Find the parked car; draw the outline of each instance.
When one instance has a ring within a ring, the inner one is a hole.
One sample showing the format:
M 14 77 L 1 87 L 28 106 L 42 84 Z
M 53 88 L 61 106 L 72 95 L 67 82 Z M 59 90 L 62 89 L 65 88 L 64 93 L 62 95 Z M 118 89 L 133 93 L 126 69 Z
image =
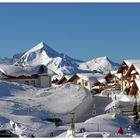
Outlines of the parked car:
M 92 89 L 91 91 L 92 95 L 94 95 L 101 92 L 101 89 Z
M 0 137 L 17 137 L 19 136 L 13 133 L 9 130 L 5 129 L 1 130 L 0 131 Z
M 62 120 L 59 118 L 47 118 L 46 122 L 47 121 L 55 123 L 56 126 L 58 126 L 62 125 Z

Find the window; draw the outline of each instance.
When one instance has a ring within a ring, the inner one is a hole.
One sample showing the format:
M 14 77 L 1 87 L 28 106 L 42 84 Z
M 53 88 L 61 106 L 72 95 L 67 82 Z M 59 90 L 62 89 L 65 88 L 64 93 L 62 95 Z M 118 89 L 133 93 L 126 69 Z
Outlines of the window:
M 29 85 L 29 81 L 25 81 L 24 83 L 28 85 Z
M 35 80 L 31 80 L 31 85 L 35 85 Z
M 85 86 L 88 86 L 88 82 L 85 82 Z
M 78 84 L 81 85 L 80 81 Z

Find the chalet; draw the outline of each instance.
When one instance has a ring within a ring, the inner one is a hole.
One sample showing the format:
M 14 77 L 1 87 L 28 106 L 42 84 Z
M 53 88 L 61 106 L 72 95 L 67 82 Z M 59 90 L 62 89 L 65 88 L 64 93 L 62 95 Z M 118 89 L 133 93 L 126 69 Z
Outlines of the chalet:
M 110 72 L 108 72 L 105 76 L 105 78 L 107 82 L 108 83 L 112 83 L 113 81 L 112 80 L 114 76 L 115 75 Z
M 73 83 L 81 85 L 82 84 L 77 82 L 80 78 L 77 74 L 73 74 L 75 75 L 71 76 L 72 77 L 68 79 L 70 80 L 67 80 L 67 82 L 73 82 Z
M 112 88 L 112 87 L 117 89 L 120 90 L 121 88 L 121 84 L 122 74 L 121 73 L 117 73 L 117 71 L 111 71 L 105 75 L 105 78 L 107 82 L 106 87 L 107 88 Z
M 127 87 L 123 90 L 125 90 L 128 95 L 130 91 L 130 89 L 133 88 L 131 87 L 135 85 L 135 80 L 138 76 L 139 78 L 140 72 L 140 63 L 135 63 L 131 65 L 126 74 L 124 77 L 125 81 L 125 86 Z
M 127 72 L 129 68 L 132 64 L 135 64 L 140 63 L 140 60 L 124 60 L 118 69 L 117 73 L 122 73 L 123 75 L 124 76 Z
M 73 75 L 66 75 L 64 76 L 57 81 L 56 84 L 63 84 L 67 82 L 71 77 Z
M 107 83 L 106 79 L 102 77 L 103 78 L 97 78 L 95 84 L 94 82 L 94 87 L 100 87 L 98 88 L 102 90 L 107 88 Z
M 120 82 L 121 84 L 121 90 L 124 91 L 125 90 L 127 86 L 127 81 L 128 83 L 126 76 L 127 73 L 132 64 L 135 64 L 140 63 L 140 60 L 124 60 L 118 69 L 117 73 L 120 74 L 121 74 L 122 77 Z
M 78 74 L 74 74 L 67 82 L 72 82 L 76 84 L 78 84 L 88 89 L 89 90 L 90 90 L 96 85 L 94 85 L 98 79 L 101 83 L 102 82 L 104 81 L 102 80 L 103 78 L 106 83 L 106 80 L 102 77 L 104 77 L 104 75 L 99 73 L 84 73 L 80 74 L 82 73 L 76 73 Z
M 62 75 L 58 75 L 56 74 L 52 76 L 52 84 L 56 84 L 63 76 Z
M 54 73 L 52 71 L 48 70 L 46 66 L 43 65 L 34 67 L 28 67 L 24 68 L 19 66 L 10 65 L 6 66 L 3 66 L 3 69 L 2 67 L 0 73 L 1 73 L 0 77 L 1 75 L 1 80 L 3 80 L 11 82 L 17 82 L 23 84 L 32 85 L 38 87 L 44 88 L 52 86 L 51 85 L 51 77 Z

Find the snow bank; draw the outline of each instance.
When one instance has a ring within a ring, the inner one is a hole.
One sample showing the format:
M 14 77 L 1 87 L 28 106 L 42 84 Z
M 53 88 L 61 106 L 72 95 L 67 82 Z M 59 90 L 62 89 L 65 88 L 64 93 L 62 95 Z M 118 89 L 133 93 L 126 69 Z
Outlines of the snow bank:
M 90 129 L 98 131 L 97 130 L 97 125 L 99 130 L 100 131 L 113 132 L 113 133 L 117 131 L 119 127 L 125 127 L 132 122 L 131 121 L 128 117 L 125 117 L 121 115 L 112 113 L 108 113 L 110 114 L 105 114 L 97 116 L 93 118 L 91 118 L 84 122 L 87 124 L 90 124 Z M 92 125 L 92 129 L 91 127 Z
M 19 125 L 23 132 L 24 128 L 28 130 L 30 129 L 32 133 L 33 132 L 36 131 L 31 129 L 37 128 L 38 132 L 38 137 L 39 135 L 42 137 L 47 135 L 53 128 L 53 125 L 52 127 L 45 121 L 42 120 L 47 119 L 47 117 L 54 117 L 59 118 L 61 119 L 63 123 L 70 122 L 71 122 L 71 119 L 70 112 L 75 112 L 75 121 L 81 119 L 81 117 L 92 105 L 92 97 L 91 93 L 87 90 L 83 88 L 78 85 L 76 85 L 69 83 L 60 86 L 48 88 L 40 89 L 38 89 L 34 87 L 22 84 L 19 84 L 15 82 L 12 83 L 4 81 L 0 81 L 0 97 L 1 115 L 0 119 L 1 123 L 1 126 L 5 127 L 7 126 L 6 124 L 11 120 L 15 122 Z M 27 131 L 24 132 L 27 134 Z
M 125 102 L 135 102 L 136 100 L 136 98 L 134 96 L 126 95 L 122 92 L 118 95 L 118 98 L 116 98 L 120 101 Z
M 107 89 L 106 89 L 102 91 L 99 95 L 100 96 L 111 97 L 115 95 L 118 95 L 121 91 L 120 90 L 116 90 L 111 88 Z
M 126 95 L 122 92 L 119 94 L 113 94 L 111 95 L 112 101 L 112 102 L 105 107 L 105 109 L 106 111 L 112 108 L 115 108 L 113 109 L 117 108 L 121 108 L 121 110 L 119 111 L 124 110 L 126 110 L 124 111 L 128 110 L 132 111 L 133 109 L 134 103 L 136 102 L 136 98 L 134 96 Z
M 60 86 L 55 87 L 50 89 L 44 89 L 37 92 L 38 101 L 40 102 L 41 99 L 41 102 L 46 103 L 44 104 L 40 103 L 40 104 L 45 111 L 46 108 L 49 113 L 50 111 L 50 115 L 55 114 L 55 115 L 60 117 L 60 116 L 66 121 L 70 121 L 71 118 L 70 117 L 69 113 L 71 112 L 75 112 L 75 119 L 78 119 L 80 116 L 82 111 L 83 113 L 92 103 L 92 96 L 90 92 L 84 88 L 78 85 L 72 84 L 73 83 L 68 83 Z M 46 97 L 48 98 L 45 98 Z
M 111 113 L 107 114 L 103 114 L 89 119 L 83 123 L 75 123 L 75 137 L 88 137 L 86 136 L 92 134 L 96 134 L 94 135 L 91 136 L 94 137 L 99 137 L 99 135 L 96 135 L 97 134 L 101 134 L 104 137 L 140 137 L 140 133 L 131 127 L 131 129 L 129 128 L 128 130 L 128 126 L 133 123 L 132 122 L 130 119 L 130 118 L 114 113 Z M 68 126 L 64 126 L 59 128 L 65 130 L 65 132 L 63 132 L 59 135 L 56 137 L 66 137 L 66 130 L 69 129 Z M 124 134 L 120 136 L 121 135 L 117 135 L 117 132 L 120 127 L 124 130 Z M 81 128 L 85 128 L 85 132 L 83 133 L 79 133 L 79 131 Z

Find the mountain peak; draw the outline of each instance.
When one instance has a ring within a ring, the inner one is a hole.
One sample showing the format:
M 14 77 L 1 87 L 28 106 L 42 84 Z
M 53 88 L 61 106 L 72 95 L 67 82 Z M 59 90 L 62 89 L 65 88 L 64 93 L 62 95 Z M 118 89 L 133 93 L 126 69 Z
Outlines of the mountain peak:
M 54 71 L 58 74 L 62 74 L 60 75 L 66 74 L 70 74 L 80 72 L 93 72 L 94 70 L 102 72 L 107 71 L 109 71 L 115 68 L 116 64 L 109 60 L 110 59 L 106 56 L 101 57 L 85 62 L 73 59 L 65 54 L 61 54 L 56 51 L 50 47 L 45 43 L 43 42 L 41 42 L 35 46 L 28 51 L 27 51 L 21 56 L 22 55 L 18 55 L 16 60 L 17 60 L 15 64 L 23 66 L 30 65 L 34 66 L 37 65 L 43 64 L 47 66 L 50 69 Z
M 36 47 L 37 48 L 44 48 L 49 46 L 45 43 L 43 42 L 41 42 L 37 44 L 34 48 Z
M 32 52 L 42 49 L 43 48 L 49 47 L 43 42 L 41 42 L 35 46 L 28 51 L 26 51 L 29 52 L 29 51 Z
M 94 71 L 95 70 L 101 72 L 110 71 L 115 69 L 118 68 L 119 64 L 113 62 L 106 56 L 102 56 L 104 57 L 99 57 L 88 61 L 80 64 L 80 68 L 85 70 L 89 70 Z
M 16 64 L 23 65 L 35 65 L 42 64 L 46 64 L 48 59 L 58 57 L 60 54 L 53 49 L 43 42 L 41 42 L 29 50 L 24 53 L 16 63 Z
M 100 57 L 96 58 L 96 59 L 103 60 L 110 60 L 107 56 L 104 56 Z
M 108 60 L 109 58 L 107 56 L 103 56 L 103 58 Z
M 39 44 L 45 46 L 43 45 L 47 45 L 43 42 L 40 42 Z

